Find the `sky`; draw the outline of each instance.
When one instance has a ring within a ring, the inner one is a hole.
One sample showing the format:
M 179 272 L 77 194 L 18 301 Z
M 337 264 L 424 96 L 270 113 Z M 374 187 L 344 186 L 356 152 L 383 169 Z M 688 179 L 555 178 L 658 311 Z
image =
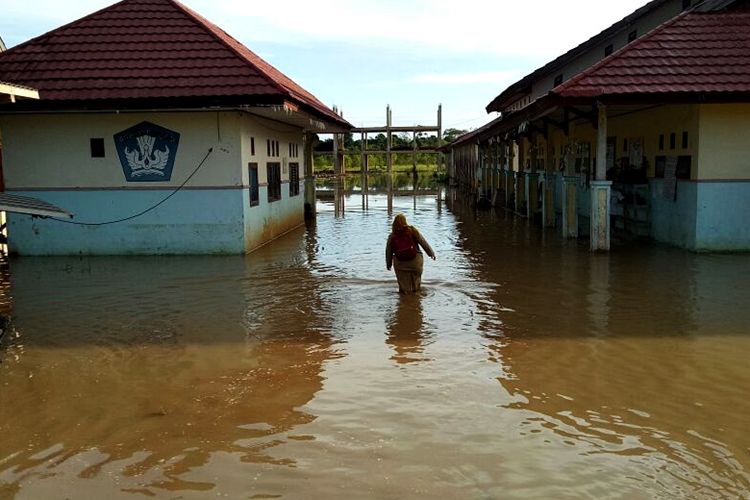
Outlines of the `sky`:
M 474 129 L 495 117 L 486 113 L 485 106 L 509 85 L 616 22 L 646 3 L 646 0 L 620 0 L 616 2 L 597 0 L 372 0 L 368 2 L 353 0 L 180 0 L 184 4 L 219 26 L 331 107 L 335 105 L 343 110 L 344 117 L 355 126 L 376 126 L 385 124 L 386 105 L 392 106 L 394 125 L 435 124 L 438 104 L 443 105 L 443 128 Z M 0 36 L 9 48 L 114 3 L 110 0 L 2 0 L 0 7 Z

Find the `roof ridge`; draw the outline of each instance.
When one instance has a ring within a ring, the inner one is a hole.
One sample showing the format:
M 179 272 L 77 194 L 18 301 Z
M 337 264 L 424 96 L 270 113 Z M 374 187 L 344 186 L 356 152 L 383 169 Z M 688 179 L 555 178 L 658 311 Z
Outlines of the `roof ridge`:
M 205 28 L 213 38 L 229 49 L 234 55 L 241 59 L 243 63 L 248 63 L 255 69 L 268 79 L 271 84 L 279 90 L 285 93 L 289 93 L 289 89 L 277 82 L 265 71 L 259 67 L 242 54 L 237 48 L 228 43 L 226 39 L 219 35 L 216 31 L 220 31 L 226 36 L 244 47 L 247 51 L 252 51 L 222 29 L 207 19 L 180 2 L 176 0 L 163 0 L 173 5 L 179 9 L 201 28 Z M 253 52 L 256 57 L 261 58 Z
M 302 104 L 307 104 L 314 108 L 318 106 L 318 111 L 324 111 L 327 115 L 332 113 L 325 104 L 320 101 L 311 93 L 265 60 L 238 40 L 217 25 L 177 0 L 163 0 L 178 8 L 200 27 L 207 30 L 211 36 L 226 47 L 244 63 L 248 64 L 266 78 L 272 86 L 276 88 L 282 93 L 293 99 L 298 100 Z M 258 61 L 260 65 L 255 62 L 242 51 L 248 52 L 250 56 Z
M 664 29 L 692 13 L 692 9 L 688 9 L 679 13 L 679 14 L 659 25 L 634 41 L 622 47 L 608 56 L 582 71 L 562 84 L 550 90 L 549 94 L 559 95 L 563 91 L 599 69 L 607 66 L 621 54 L 632 50 L 636 50 L 642 45 Z

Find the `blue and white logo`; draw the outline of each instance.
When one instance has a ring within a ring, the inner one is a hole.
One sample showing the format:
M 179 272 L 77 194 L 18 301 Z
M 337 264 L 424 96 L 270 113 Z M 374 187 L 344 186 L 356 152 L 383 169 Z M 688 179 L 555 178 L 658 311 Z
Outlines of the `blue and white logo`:
M 125 177 L 128 182 L 149 182 L 170 181 L 179 143 L 180 134 L 149 122 L 144 121 L 126 130 L 114 135 L 115 145 Z

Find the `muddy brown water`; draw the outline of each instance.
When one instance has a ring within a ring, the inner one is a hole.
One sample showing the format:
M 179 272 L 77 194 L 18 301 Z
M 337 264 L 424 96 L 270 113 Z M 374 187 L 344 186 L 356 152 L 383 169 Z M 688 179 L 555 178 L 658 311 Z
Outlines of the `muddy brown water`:
M 370 195 L 363 210 L 360 194 L 349 194 L 343 215 L 324 202 L 315 225 L 295 231 L 247 257 L 168 257 L 22 258 L 13 260 L 0 285 L 0 308 L 12 317 L 0 346 L 0 498 L 447 498 L 750 498 L 750 257 L 741 255 L 695 255 L 664 246 L 621 243 L 608 255 L 590 255 L 584 242 L 569 242 L 502 212 L 475 212 L 459 199 L 438 203 L 433 196 L 395 196 L 392 207 L 418 226 L 436 250 L 438 261 L 427 261 L 422 294 L 399 297 L 393 276 L 384 269 L 383 251 L 390 220 L 386 195 Z

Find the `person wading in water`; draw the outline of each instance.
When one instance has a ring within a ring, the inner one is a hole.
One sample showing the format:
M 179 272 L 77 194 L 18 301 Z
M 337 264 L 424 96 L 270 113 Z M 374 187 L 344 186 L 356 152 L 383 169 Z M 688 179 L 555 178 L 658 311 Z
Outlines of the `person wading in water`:
M 423 257 L 420 246 L 432 260 L 436 259 L 435 253 L 417 229 L 408 225 L 406 218 L 403 214 L 397 214 L 394 219 L 391 232 L 388 238 L 385 254 L 387 270 L 394 267 L 399 287 L 399 292 L 403 294 L 409 294 L 419 291 L 421 287 L 421 277 L 423 269 Z

